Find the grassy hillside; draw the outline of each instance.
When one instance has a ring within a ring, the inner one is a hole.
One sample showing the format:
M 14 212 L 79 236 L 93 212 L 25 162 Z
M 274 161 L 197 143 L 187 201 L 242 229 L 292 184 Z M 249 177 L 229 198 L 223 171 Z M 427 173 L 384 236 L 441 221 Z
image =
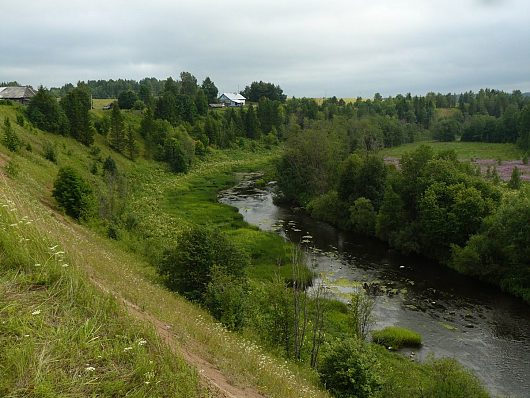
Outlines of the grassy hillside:
M 252 329 L 237 333 L 227 331 L 204 310 L 165 288 L 154 267 L 163 247 L 173 244 L 178 234 L 193 223 L 221 228 L 239 246 L 248 252 L 252 260 L 248 274 L 253 283 L 266 289 L 276 270 L 278 258 L 288 263 L 289 246 L 278 236 L 262 232 L 246 224 L 234 209 L 216 202 L 218 189 L 234 184 L 237 171 L 268 170 L 280 150 L 264 150 L 257 147 L 212 152 L 195 165 L 186 176 L 168 172 L 165 165 L 139 158 L 135 163 L 109 149 L 105 137 L 98 135 L 94 146 L 88 148 L 71 139 L 13 123 L 22 108 L 0 105 L 0 125 L 7 116 L 24 144 L 16 154 L 0 145 L 1 222 L 0 229 L 0 313 L 4 322 L 0 327 L 0 370 L 8 375 L 0 384 L 0 395 L 13 396 L 168 396 L 226 396 L 229 388 L 237 388 L 231 396 L 328 397 L 319 382 L 317 373 L 307 366 L 286 360 L 272 348 L 262 348 Z M 373 348 L 380 366 L 376 371 L 382 386 L 382 397 L 421 396 L 426 391 L 437 391 L 439 374 L 449 378 L 464 392 L 474 391 L 474 396 L 487 396 L 476 380 L 453 362 L 417 364 L 383 349 Z M 74 167 L 99 194 L 100 216 L 81 225 L 63 216 L 51 194 L 59 167 L 66 165 Z M 341 338 L 350 331 L 346 306 L 332 302 L 327 333 Z M 115 160 L 121 180 L 111 180 L 102 173 L 103 162 L 110 155 Z M 51 146 L 57 151 L 57 163 L 45 159 L 45 150 Z M 139 121 L 138 113 L 125 113 L 132 124 Z M 15 344 L 31 338 L 31 345 Z M 291 270 L 280 268 L 286 277 Z

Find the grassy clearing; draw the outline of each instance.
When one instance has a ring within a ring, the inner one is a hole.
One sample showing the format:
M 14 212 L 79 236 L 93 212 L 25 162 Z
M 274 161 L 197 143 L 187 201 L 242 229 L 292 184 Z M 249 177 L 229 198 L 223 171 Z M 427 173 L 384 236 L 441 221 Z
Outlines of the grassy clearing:
M 460 160 L 481 159 L 510 160 L 521 159 L 522 154 L 515 144 L 503 143 L 460 142 L 417 141 L 417 142 L 406 144 L 399 146 L 390 148 L 386 148 L 380 151 L 380 154 L 386 157 L 395 157 L 399 158 L 406 152 L 412 151 L 423 145 L 430 145 L 435 151 L 454 150 Z
M 421 345 L 421 335 L 411 330 L 400 327 L 391 326 L 380 330 L 374 331 L 372 334 L 372 339 L 374 343 L 382 345 L 386 347 L 391 347 L 394 349 L 399 349 L 403 347 L 417 347 Z

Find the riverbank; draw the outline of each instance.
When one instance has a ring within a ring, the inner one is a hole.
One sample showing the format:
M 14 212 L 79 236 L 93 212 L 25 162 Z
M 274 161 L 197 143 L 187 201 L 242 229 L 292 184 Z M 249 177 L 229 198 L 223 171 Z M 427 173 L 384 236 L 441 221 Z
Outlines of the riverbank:
M 528 382 L 530 375 L 528 364 L 530 340 L 530 317 L 527 305 L 497 289 L 422 258 L 402 256 L 379 241 L 362 237 L 336 229 L 328 224 L 311 219 L 302 211 L 293 212 L 287 207 L 277 206 L 273 202 L 270 190 L 258 188 L 252 194 L 247 183 L 243 195 L 237 196 L 237 189 L 230 190 L 230 194 L 221 198 L 222 202 L 237 207 L 246 221 L 267 231 L 274 231 L 291 242 L 301 244 L 311 255 L 309 262 L 315 265 L 314 271 L 322 277 L 338 298 L 344 300 L 363 283 L 368 283 L 376 289 L 375 328 L 398 325 L 419 331 L 423 338 L 423 348 L 402 351 L 408 357 L 414 352 L 413 358 L 424 361 L 429 355 L 453 357 L 475 372 L 494 394 L 524 397 L 530 386 Z

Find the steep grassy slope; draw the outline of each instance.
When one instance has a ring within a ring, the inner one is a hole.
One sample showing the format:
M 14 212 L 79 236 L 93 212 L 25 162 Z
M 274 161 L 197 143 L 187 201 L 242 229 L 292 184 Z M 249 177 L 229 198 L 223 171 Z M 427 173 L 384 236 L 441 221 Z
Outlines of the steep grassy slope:
M 146 329 L 145 323 L 156 319 L 156 325 L 167 325 L 172 345 L 186 352 L 187 358 L 199 358 L 220 369 L 229 382 L 249 391 L 262 391 L 273 397 L 328 396 L 317 387 L 316 375 L 268 354 L 253 343 L 225 330 L 204 311 L 159 285 L 155 271 L 139 254 L 131 253 L 130 249 L 138 240 L 133 233 L 128 240 L 126 230 L 122 241 L 114 242 L 100 236 L 101 224 L 93 225 L 93 230 L 79 225 L 60 215 L 50 192 L 59 166 L 72 165 L 103 192 L 107 187 L 101 176 L 90 174 L 89 165 L 111 153 L 105 149 L 102 136 L 97 138 L 101 151 L 95 155 L 86 148 L 70 139 L 14 125 L 16 132 L 25 143 L 31 144 L 31 152 L 25 146 L 15 155 L 0 145 L 1 188 L 3 204 L 17 203 L 16 221 L 2 217 L 2 228 L 6 231 L 5 238 L 11 236 L 7 231 L 20 220 L 32 220 L 33 236 L 42 236 L 44 243 L 34 249 L 30 247 L 24 263 L 9 260 L 11 255 L 16 256 L 20 249 L 15 243 L 0 246 L 10 248 L 2 259 L 2 280 L 7 285 L 4 289 L 12 291 L 12 279 L 23 275 L 21 268 L 31 270 L 30 280 L 41 278 L 37 264 L 45 264 L 51 250 L 61 250 L 61 261 L 53 266 L 58 273 L 74 272 L 77 283 L 86 287 L 86 291 L 79 289 L 79 295 L 73 298 L 67 295 L 73 290 L 52 283 L 40 301 L 35 301 L 35 308 L 41 303 L 39 316 L 54 312 L 43 304 L 56 308 L 70 308 L 72 313 L 57 313 L 54 325 L 70 324 L 73 332 L 87 319 L 94 319 L 95 325 L 89 324 L 88 340 L 98 337 L 96 341 L 112 340 L 110 336 L 119 336 L 105 354 L 112 358 L 112 353 L 116 353 L 115 361 L 104 362 L 98 347 L 88 359 L 78 347 L 79 339 L 50 334 L 49 339 L 62 347 L 63 353 L 69 355 L 64 361 L 72 364 L 72 382 L 81 372 L 86 389 L 72 390 L 73 396 L 84 396 L 94 393 L 113 395 L 100 386 L 112 381 L 123 386 L 121 391 L 131 391 L 138 396 L 195 396 L 203 394 L 197 386 L 197 376 L 176 357 L 170 367 L 167 362 L 172 356 L 171 350 L 160 343 L 160 337 Z M 163 166 L 140 161 L 134 164 L 119 155 L 113 154 L 120 169 L 142 178 L 153 178 L 153 185 L 135 183 L 135 177 L 130 179 L 133 201 L 126 206 L 139 207 L 137 228 L 154 237 L 152 241 L 172 240 L 172 234 L 191 222 L 190 215 L 166 219 L 167 213 L 150 210 L 168 199 L 166 184 L 177 184 L 175 188 L 186 190 L 187 184 L 206 170 L 199 167 L 191 175 L 179 178 L 163 171 Z M 41 318 L 23 313 L 24 300 L 29 300 L 32 292 L 17 305 L 12 299 L 1 303 L 0 311 L 8 311 L 6 325 L 28 317 L 24 335 L 48 335 L 47 322 L 36 325 L 28 321 Z M 35 364 L 36 377 L 55 381 L 68 368 L 52 357 L 47 366 L 38 365 L 43 351 L 33 350 L 27 360 Z M 215 171 L 227 173 L 258 161 L 259 155 L 250 156 L 242 163 L 235 152 L 227 158 L 222 154 L 208 165 L 216 164 Z M 160 392 L 146 393 L 145 389 L 153 384 L 144 384 L 150 368 L 135 366 L 135 361 L 150 364 L 149 360 L 158 364 L 155 381 L 163 381 L 171 377 L 179 386 L 178 390 L 167 382 Z M 124 299 L 146 317 L 141 316 L 142 326 L 136 326 L 116 305 Z M 27 372 L 18 371 L 6 385 L 4 391 L 17 396 L 25 396 L 15 389 Z M 58 165 L 42 157 L 44 141 L 50 141 L 58 150 Z M 0 106 L 0 120 L 7 115 L 14 121 L 18 109 Z M 59 391 L 68 392 L 69 379 L 49 392 L 49 396 L 57 396 Z M 117 371 L 96 380 L 92 372 L 109 368 Z M 123 360 L 142 350 L 148 351 L 130 364 Z M 160 195 L 150 192 L 149 197 L 141 198 L 142 189 L 157 189 Z M 2 369 L 13 368 L 13 362 L 2 357 Z M 0 340 L 9 339 L 9 333 L 2 330 Z M 233 211 L 226 206 L 225 211 L 237 219 Z M 124 361 L 123 370 L 114 362 Z M 115 298 L 109 298 L 105 291 L 110 291 Z M 144 340 L 148 341 L 146 345 L 137 344 Z M 151 354 L 157 359 L 145 359 Z M 96 314 L 103 314 L 100 322 Z

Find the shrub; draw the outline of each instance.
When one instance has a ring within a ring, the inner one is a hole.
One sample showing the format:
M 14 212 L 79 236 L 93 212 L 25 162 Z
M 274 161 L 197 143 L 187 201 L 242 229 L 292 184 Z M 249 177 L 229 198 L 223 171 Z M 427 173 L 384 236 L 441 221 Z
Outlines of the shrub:
M 381 387 L 381 382 L 377 376 L 377 372 L 379 365 L 375 356 L 369 346 L 357 339 L 348 339 L 337 341 L 327 347 L 326 348 L 319 367 L 319 372 L 321 380 L 328 390 L 336 396 L 347 398 L 362 398 L 374 396 Z
M 17 124 L 22 127 L 24 126 L 25 122 L 24 116 L 20 114 L 17 114 L 16 119 Z
M 212 280 L 212 270 L 214 266 L 218 267 L 227 275 L 242 276 L 244 268 L 249 264 L 248 256 L 238 248 L 222 234 L 218 231 L 199 226 L 195 226 L 184 231 L 179 237 L 176 245 L 165 250 L 161 261 L 158 265 L 160 274 L 164 277 L 169 288 L 178 291 L 188 298 L 194 300 L 203 301 L 208 285 Z
M 387 327 L 381 330 L 375 331 L 372 334 L 372 338 L 375 343 L 383 345 L 386 347 L 391 347 L 394 349 L 398 349 L 402 347 L 416 347 L 421 345 L 421 335 L 411 330 L 405 328 L 392 326 L 391 327 Z
M 216 265 L 211 268 L 211 280 L 207 287 L 204 297 L 204 303 L 214 317 L 231 330 L 238 330 L 243 326 L 247 310 L 248 303 L 246 299 L 248 291 L 248 286 L 247 281 L 243 278 L 227 274 L 223 268 Z
M 60 207 L 63 208 L 68 215 L 76 219 L 81 220 L 87 219 L 91 214 L 94 205 L 92 189 L 72 167 L 64 167 L 59 170 L 58 175 L 54 183 L 53 196 L 57 201 Z
M 48 141 L 46 141 L 43 146 L 43 154 L 44 158 L 54 163 L 57 163 L 57 153 L 56 149 L 54 145 Z

